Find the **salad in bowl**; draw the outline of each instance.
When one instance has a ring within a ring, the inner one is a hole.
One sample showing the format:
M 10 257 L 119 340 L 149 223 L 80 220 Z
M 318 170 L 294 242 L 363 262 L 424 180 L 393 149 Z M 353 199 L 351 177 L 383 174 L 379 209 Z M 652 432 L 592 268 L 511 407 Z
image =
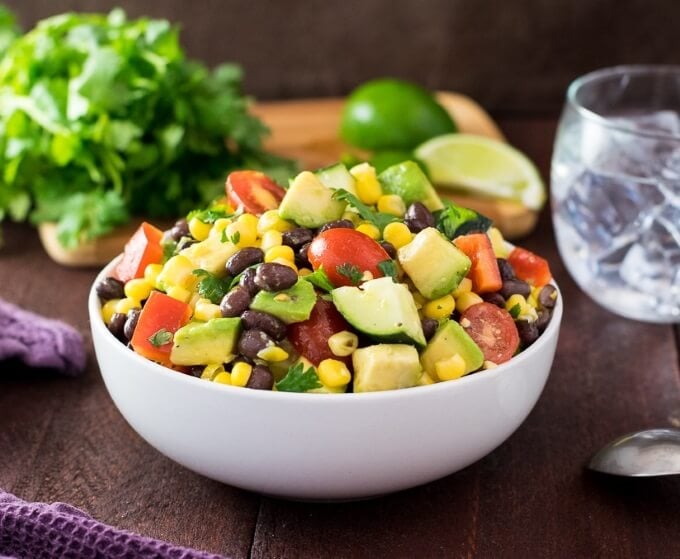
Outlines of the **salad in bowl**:
M 124 253 L 111 273 L 96 284 L 102 317 L 111 333 L 135 352 L 174 371 L 218 383 L 249 389 L 316 393 L 355 393 L 409 388 L 454 380 L 499 366 L 534 343 L 549 324 L 558 294 L 545 259 L 522 248 L 508 245 L 486 217 L 440 198 L 417 163 L 407 160 L 378 174 L 367 162 L 348 169 L 341 163 L 314 172 L 302 171 L 284 189 L 259 171 L 232 171 L 226 182 L 226 196 L 205 209 L 194 211 L 164 232 L 144 222 L 126 245 Z

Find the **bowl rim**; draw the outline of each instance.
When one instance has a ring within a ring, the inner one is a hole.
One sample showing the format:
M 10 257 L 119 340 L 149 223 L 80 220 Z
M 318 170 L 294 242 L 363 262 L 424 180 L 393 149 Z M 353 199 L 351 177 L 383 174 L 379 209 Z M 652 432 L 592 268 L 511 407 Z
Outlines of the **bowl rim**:
M 101 340 L 115 348 L 118 353 L 130 358 L 152 374 L 173 382 L 185 382 L 187 386 L 204 387 L 201 389 L 221 391 L 226 394 L 234 394 L 258 400 L 296 401 L 334 403 L 343 402 L 385 400 L 405 398 L 437 391 L 458 390 L 473 383 L 489 382 L 519 366 L 544 348 L 555 335 L 557 337 L 563 314 L 563 298 L 559 287 L 553 278 L 551 284 L 557 289 L 558 295 L 552 318 L 546 329 L 531 346 L 506 362 L 496 367 L 468 374 L 452 382 L 437 382 L 430 385 L 417 386 L 401 389 L 355 393 L 308 393 L 282 392 L 266 390 L 244 390 L 240 387 L 211 382 L 187 374 L 183 374 L 147 359 L 128 348 L 117 339 L 105 325 L 101 315 L 101 304 L 96 291 L 96 284 L 106 276 L 123 255 L 119 254 L 100 270 L 91 286 L 88 297 L 88 308 L 92 335 L 98 334 Z M 170 371 L 178 374 L 169 375 Z

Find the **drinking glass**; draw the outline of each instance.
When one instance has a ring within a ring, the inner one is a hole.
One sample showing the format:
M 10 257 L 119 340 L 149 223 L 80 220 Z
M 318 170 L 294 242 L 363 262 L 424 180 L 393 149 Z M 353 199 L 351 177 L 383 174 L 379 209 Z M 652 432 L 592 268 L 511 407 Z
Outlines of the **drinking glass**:
M 555 232 L 560 253 L 572 277 L 592 299 L 611 311 L 632 319 L 663 323 L 680 322 L 680 66 L 621 66 L 596 71 L 576 79 L 569 87 L 555 142 L 551 171 L 551 200 Z

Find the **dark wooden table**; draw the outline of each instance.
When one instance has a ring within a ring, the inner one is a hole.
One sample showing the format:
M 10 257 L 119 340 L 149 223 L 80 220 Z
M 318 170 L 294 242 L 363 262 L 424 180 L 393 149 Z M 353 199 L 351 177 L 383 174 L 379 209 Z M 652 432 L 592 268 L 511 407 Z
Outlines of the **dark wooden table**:
M 113 406 L 98 372 L 91 346 L 85 300 L 95 271 L 60 268 L 44 255 L 35 232 L 27 226 L 5 225 L 6 247 L 0 251 L 0 296 L 27 308 L 68 321 L 82 331 L 88 345 L 89 363 L 85 377 L 66 379 L 45 371 L 27 371 L 14 364 L 0 363 L 0 487 L 25 499 L 70 502 L 107 523 L 180 544 L 238 557 L 680 557 L 680 479 L 617 480 L 591 475 L 582 468 L 594 450 L 617 435 L 637 429 L 680 424 L 680 384 L 677 332 L 670 326 L 647 325 L 616 317 L 592 303 L 572 282 L 561 263 L 554 244 L 549 216 L 545 211 L 537 231 L 523 244 L 549 257 L 567 305 L 553 370 L 541 399 L 525 423 L 505 444 L 476 464 L 429 485 L 371 501 L 328 505 L 291 503 L 244 492 L 198 476 L 163 457 L 133 432 Z M 528 153 L 547 175 L 556 120 L 506 118 L 499 121 L 511 142 Z

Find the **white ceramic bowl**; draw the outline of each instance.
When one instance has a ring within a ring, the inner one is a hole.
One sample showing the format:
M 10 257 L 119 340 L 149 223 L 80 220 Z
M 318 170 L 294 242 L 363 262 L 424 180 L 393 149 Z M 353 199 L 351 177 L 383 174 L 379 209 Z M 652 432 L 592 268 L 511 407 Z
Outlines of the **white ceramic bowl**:
M 301 394 L 251 390 L 208 382 L 163 368 L 128 349 L 109 332 L 100 316 L 100 304 L 93 286 L 89 296 L 89 311 L 94 347 L 104 381 L 116 406 L 132 427 L 155 448 L 178 463 L 205 476 L 238 487 L 270 495 L 301 500 L 340 500 L 365 498 L 414 487 L 458 471 L 494 450 L 518 428 L 535 404 L 547 380 L 556 348 L 563 306 L 560 295 L 548 328 L 532 346 L 504 365 L 452 381 L 416 388 L 360 394 Z M 95 283 L 110 274 L 113 262 L 100 273 Z

